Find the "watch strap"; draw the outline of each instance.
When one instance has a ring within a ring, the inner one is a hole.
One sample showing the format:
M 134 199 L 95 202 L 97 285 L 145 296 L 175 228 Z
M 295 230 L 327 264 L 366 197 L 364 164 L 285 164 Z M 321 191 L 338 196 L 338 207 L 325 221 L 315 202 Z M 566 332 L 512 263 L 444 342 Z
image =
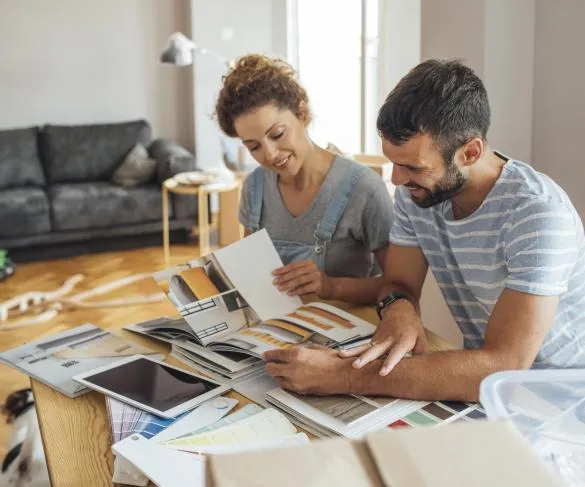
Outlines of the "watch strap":
M 376 306 L 376 311 L 380 319 L 382 319 L 382 311 L 393 303 L 399 299 L 405 299 L 411 301 L 409 297 L 401 293 L 397 292 L 391 292 L 380 300 L 378 302 Z

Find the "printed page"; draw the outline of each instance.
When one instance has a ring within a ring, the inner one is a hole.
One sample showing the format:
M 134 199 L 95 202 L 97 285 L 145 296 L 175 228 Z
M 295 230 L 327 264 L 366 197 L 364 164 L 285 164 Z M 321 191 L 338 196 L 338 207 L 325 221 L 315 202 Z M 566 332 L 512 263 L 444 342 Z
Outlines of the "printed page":
M 125 326 L 124 329 L 141 334 L 170 343 L 172 343 L 177 340 L 185 340 L 193 342 L 200 343 L 200 341 L 196 336 L 190 325 L 182 318 L 159 317 L 154 319 Z
M 247 369 L 251 366 L 259 363 L 258 358 L 252 357 L 245 349 L 241 353 L 227 352 L 218 352 L 214 350 L 213 345 L 205 347 L 200 346 L 192 343 L 175 341 L 173 344 L 182 349 L 190 355 L 198 356 L 197 358 L 208 365 L 215 365 L 221 367 L 230 372 L 236 372 Z
M 302 301 L 297 297 L 292 297 L 279 291 L 272 282 L 274 278 L 272 274 L 273 270 L 283 266 L 282 262 L 267 232 L 263 229 L 237 242 L 215 252 L 215 257 L 236 288 L 262 321 L 274 317 L 281 316 L 302 305 Z
M 165 446 L 182 450 L 199 451 L 207 451 L 206 447 L 213 446 L 237 444 L 250 444 L 287 437 L 296 434 L 297 430 L 281 412 L 270 408 L 236 422 L 210 431 L 165 442 Z
M 268 392 L 266 396 L 268 401 L 304 422 L 317 425 L 337 434 L 352 437 L 358 437 L 367 432 L 375 429 L 382 428 L 407 415 L 425 406 L 428 402 L 404 400 L 389 398 L 385 400 L 374 400 L 360 396 L 338 395 L 323 397 L 297 394 L 277 388 Z
M 168 298 L 175 306 L 183 318 L 188 324 L 197 340 L 204 345 L 230 335 L 246 325 L 249 314 L 253 312 L 246 301 L 225 273 L 213 254 L 154 273 L 153 277 Z
M 26 344 L 22 346 L 0 353 L 0 361 L 10 366 L 18 369 L 70 397 L 75 397 L 90 390 L 73 380 L 73 376 L 116 361 L 123 357 L 139 354 L 152 355 L 153 351 L 140 345 L 121 338 L 91 324 L 86 324 Z
M 340 309 L 324 303 L 310 303 L 301 306 L 279 318 L 265 321 L 262 325 L 276 327 L 291 326 L 297 329 L 304 329 L 306 333 L 317 334 L 327 338 L 334 344 L 344 343 L 352 340 L 371 336 L 375 331 L 375 326 L 370 323 Z M 299 336 L 299 344 L 315 338 L 298 332 Z
M 295 334 L 284 328 L 262 324 L 263 325 L 254 326 L 247 328 L 243 328 L 220 342 L 210 344 L 209 348 L 215 351 L 240 350 L 253 356 L 261 358 L 264 352 L 276 349 L 284 349 L 293 347 L 304 342 L 299 342 L 299 335 Z M 309 338 L 314 334 L 309 333 Z
M 257 375 L 263 371 L 263 362 L 259 359 L 255 359 L 257 362 L 243 369 L 233 372 L 202 359 L 197 355 L 178 347 L 172 347 L 171 355 L 188 366 L 201 374 L 209 377 L 219 383 L 231 386 L 241 380 Z
M 238 383 L 233 386 L 233 390 L 259 404 L 266 407 L 270 407 L 266 400 L 267 394 L 270 391 L 277 389 L 279 385 L 277 381 L 265 372 L 262 374 Z
M 112 437 L 112 442 L 115 443 L 135 433 L 140 434 L 146 438 L 149 439 L 156 435 L 167 428 L 176 421 L 188 413 L 184 413 L 176 418 L 165 419 L 146 412 L 139 409 L 106 396 L 105 400 L 110 422 Z

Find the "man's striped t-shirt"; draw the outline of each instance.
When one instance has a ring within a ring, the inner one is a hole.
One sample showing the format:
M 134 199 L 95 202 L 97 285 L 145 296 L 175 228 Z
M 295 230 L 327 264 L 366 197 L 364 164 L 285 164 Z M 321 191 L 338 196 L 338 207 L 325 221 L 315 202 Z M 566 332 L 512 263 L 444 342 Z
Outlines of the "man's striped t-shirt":
M 504 166 L 497 181 L 479 208 L 467 218 L 454 220 L 450 200 L 423 210 L 411 200 L 406 187 L 397 188 L 395 195 L 394 222 L 391 234 L 391 243 L 400 246 L 419 247 L 425 256 L 454 318 L 462 332 L 466 349 L 482 347 L 489 318 L 500 294 L 506 288 L 534 295 L 559 296 L 559 303 L 554 320 L 539 351 L 533 367 L 585 367 L 585 240 L 581 219 L 566 194 L 554 181 L 525 164 L 510 159 Z

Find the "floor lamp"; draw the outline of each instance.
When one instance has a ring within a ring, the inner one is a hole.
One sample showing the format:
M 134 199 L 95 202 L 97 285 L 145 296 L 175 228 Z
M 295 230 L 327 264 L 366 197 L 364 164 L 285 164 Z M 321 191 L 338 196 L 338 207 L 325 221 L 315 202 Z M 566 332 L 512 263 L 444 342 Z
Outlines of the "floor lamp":
M 228 67 L 232 66 L 233 62 L 230 60 L 214 52 L 199 46 L 180 32 L 175 32 L 168 38 L 166 46 L 160 57 L 160 61 L 178 66 L 187 66 L 193 64 L 194 58 L 194 53 L 211 56 L 221 63 Z
M 200 46 L 180 32 L 174 32 L 168 39 L 165 48 L 160 57 L 160 62 L 182 67 L 192 65 L 194 61 L 194 53 L 209 56 L 225 66 L 226 68 L 233 67 L 234 61 L 227 58 Z M 251 161 L 246 149 L 240 141 L 220 135 L 217 136 L 220 137 L 224 160 L 225 165 L 232 171 L 238 172 L 243 171 L 247 171 L 256 166 L 255 162 Z

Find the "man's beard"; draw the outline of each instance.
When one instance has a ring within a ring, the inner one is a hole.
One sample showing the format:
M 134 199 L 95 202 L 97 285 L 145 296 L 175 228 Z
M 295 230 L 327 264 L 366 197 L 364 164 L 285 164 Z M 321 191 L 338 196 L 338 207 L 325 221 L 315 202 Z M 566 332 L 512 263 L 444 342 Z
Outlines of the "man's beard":
M 416 185 L 406 185 L 407 187 L 425 190 L 426 196 L 421 200 L 417 200 L 411 196 L 412 201 L 418 206 L 422 208 L 428 208 L 448 200 L 459 193 L 466 181 L 465 177 L 457 166 L 453 163 L 447 166 L 447 172 L 443 178 L 432 191 L 426 188 Z

